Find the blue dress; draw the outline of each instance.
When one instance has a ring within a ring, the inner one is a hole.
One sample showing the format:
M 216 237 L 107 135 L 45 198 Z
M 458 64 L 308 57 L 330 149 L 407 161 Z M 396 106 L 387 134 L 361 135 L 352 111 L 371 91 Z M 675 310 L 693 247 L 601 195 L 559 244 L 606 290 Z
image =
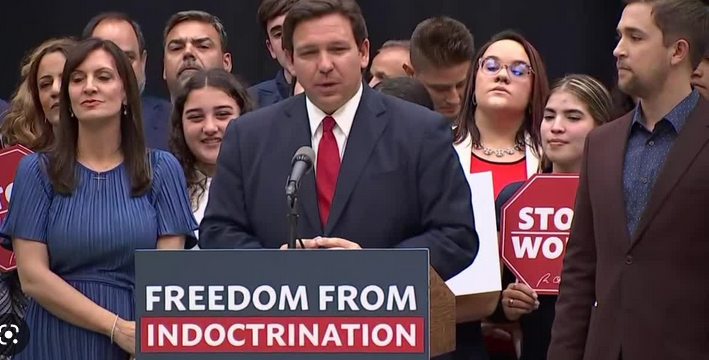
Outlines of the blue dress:
M 192 236 L 197 225 L 190 209 L 185 180 L 180 165 L 172 155 L 163 151 L 151 150 L 152 183 L 149 191 L 138 197 L 131 197 L 128 171 L 122 164 L 100 175 L 78 163 L 76 165 L 76 187 L 70 197 L 55 193 L 45 170 L 46 156 L 36 154 L 24 156 L 17 170 L 8 215 L 0 230 L 5 247 L 12 236 L 46 244 L 52 271 L 95 303 L 127 320 L 134 320 L 134 249 L 155 249 L 159 235 L 181 235 Z M 24 317 L 30 329 L 30 343 L 24 351 L 15 356 L 13 360 L 99 360 L 127 360 L 128 355 L 108 337 L 70 324 L 54 316 L 31 298 Z

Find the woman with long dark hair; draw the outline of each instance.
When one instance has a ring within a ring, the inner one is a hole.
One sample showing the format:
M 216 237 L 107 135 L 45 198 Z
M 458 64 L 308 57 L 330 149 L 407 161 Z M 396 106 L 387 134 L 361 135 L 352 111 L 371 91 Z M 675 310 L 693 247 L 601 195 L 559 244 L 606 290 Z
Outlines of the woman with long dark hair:
M 183 249 L 187 235 L 191 237 L 197 225 L 189 208 L 184 177 L 176 159 L 167 152 L 145 149 L 138 85 L 128 58 L 114 43 L 97 39 L 87 39 L 70 52 L 63 72 L 60 96 L 60 117 L 55 140 L 48 151 L 25 156 L 18 167 L 8 215 L 0 230 L 6 247 L 9 239 L 15 252 L 22 289 L 31 298 L 25 316 L 31 334 L 30 343 L 15 359 L 75 360 L 116 359 L 124 360 L 135 353 L 134 288 L 134 250 L 139 249 Z
M 225 131 L 230 121 L 252 110 L 254 106 L 245 86 L 230 73 L 221 69 L 199 71 L 189 79 L 176 99 L 171 120 L 172 131 L 169 142 L 170 148 L 180 163 L 185 175 L 191 204 L 196 220 L 200 223 L 206 207 L 210 182 L 214 174 L 217 158 Z
M 454 125 L 454 141 L 465 170 L 473 173 L 492 170 L 495 197 L 503 187 L 512 181 L 523 180 L 537 171 L 541 152 L 539 129 L 549 88 L 545 66 L 539 53 L 533 45 L 521 35 L 512 31 L 505 31 L 496 35 L 478 51 L 469 72 L 461 111 Z
M 548 92 L 548 81 L 544 64 L 536 48 L 520 34 L 510 31 L 505 31 L 495 35 L 478 51 L 469 70 L 466 82 L 461 110 L 454 124 L 454 145 L 464 171 L 471 174 L 488 172 L 492 173 L 493 191 L 495 197 L 509 183 L 526 179 L 537 171 L 541 154 L 539 127 L 543 116 L 544 106 Z M 456 333 L 458 348 L 469 347 L 476 349 L 476 359 L 488 359 L 484 347 L 481 320 L 491 315 L 499 302 L 500 292 L 489 292 L 466 297 L 466 303 L 459 303 L 458 312 L 465 321 L 458 324 Z M 485 243 L 480 246 L 481 251 L 489 251 L 485 256 L 499 256 L 494 251 L 496 244 Z M 498 241 L 493 238 L 486 241 Z

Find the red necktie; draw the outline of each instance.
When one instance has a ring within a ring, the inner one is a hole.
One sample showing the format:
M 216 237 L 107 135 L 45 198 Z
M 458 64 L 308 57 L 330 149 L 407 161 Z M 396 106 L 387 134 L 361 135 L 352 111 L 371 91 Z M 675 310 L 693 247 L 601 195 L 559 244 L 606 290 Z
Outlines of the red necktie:
M 333 133 L 333 129 L 335 125 L 335 120 L 330 116 L 326 116 L 322 122 L 323 132 L 318 146 L 316 174 L 316 183 L 318 204 L 322 227 L 325 228 L 331 207 L 337 181 L 340 165 L 340 158 L 339 151 L 336 139 Z

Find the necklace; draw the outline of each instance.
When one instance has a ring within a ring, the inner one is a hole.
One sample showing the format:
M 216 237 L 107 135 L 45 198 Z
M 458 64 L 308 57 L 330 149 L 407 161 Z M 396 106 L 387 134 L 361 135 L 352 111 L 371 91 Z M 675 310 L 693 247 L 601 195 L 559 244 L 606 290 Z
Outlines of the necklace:
M 477 144 L 473 147 L 478 150 L 482 150 L 485 155 L 490 155 L 494 154 L 498 157 L 502 157 L 506 155 L 513 155 L 517 152 L 523 151 L 523 148 L 518 144 L 511 147 L 500 149 L 495 149 L 486 147 L 479 144 Z

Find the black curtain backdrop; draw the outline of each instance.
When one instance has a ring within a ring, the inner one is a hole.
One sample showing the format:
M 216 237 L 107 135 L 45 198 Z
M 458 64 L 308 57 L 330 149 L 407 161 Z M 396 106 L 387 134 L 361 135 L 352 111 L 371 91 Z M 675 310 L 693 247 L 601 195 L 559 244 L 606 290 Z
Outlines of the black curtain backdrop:
M 612 86 L 615 69 L 612 53 L 615 43 L 615 29 L 621 10 L 621 0 L 358 0 L 366 19 L 374 51 L 387 39 L 407 39 L 420 21 L 435 15 L 447 15 L 462 21 L 471 29 L 477 49 L 494 34 L 507 28 L 520 31 L 538 48 L 548 68 L 550 81 L 569 73 L 585 73 L 598 78 L 608 85 Z M 193 9 L 206 11 L 221 17 L 229 36 L 229 47 L 234 59 L 233 72 L 250 85 L 273 77 L 278 65 L 270 57 L 265 47 L 263 33 L 256 19 L 258 0 L 25 0 L 6 3 L 0 13 L 0 33 L 5 42 L 0 55 L 0 98 L 8 99 L 19 79 L 19 63 L 26 52 L 47 38 L 65 35 L 77 36 L 91 17 L 103 11 L 125 11 L 142 26 L 148 49 L 147 80 L 146 93 L 168 99 L 167 87 L 162 79 L 162 32 L 167 19 L 177 11 Z

